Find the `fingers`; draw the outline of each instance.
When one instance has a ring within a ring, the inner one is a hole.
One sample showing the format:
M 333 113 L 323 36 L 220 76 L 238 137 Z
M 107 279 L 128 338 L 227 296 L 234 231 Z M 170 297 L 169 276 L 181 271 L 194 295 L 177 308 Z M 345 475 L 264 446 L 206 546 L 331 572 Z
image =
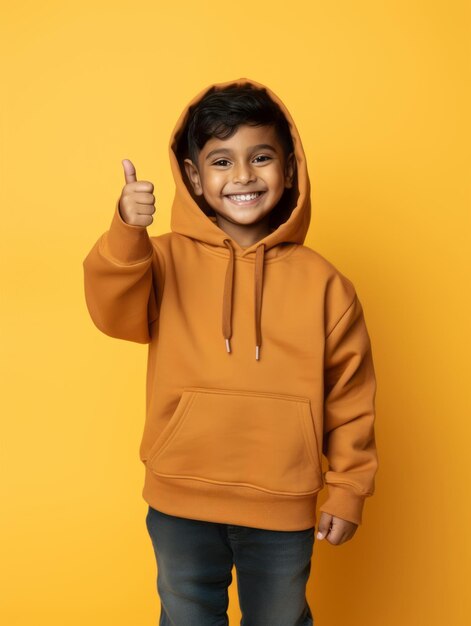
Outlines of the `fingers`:
M 359 524 L 322 512 L 321 515 L 318 528 L 317 539 L 321 540 L 325 538 L 333 545 L 339 545 L 350 539 L 355 533 Z
M 128 184 L 133 182 L 137 182 L 136 173 L 135 167 L 129 159 L 124 159 L 122 162 L 124 170 L 126 184 Z
M 321 540 L 325 538 L 329 532 L 333 516 L 325 512 L 321 512 L 318 528 L 318 532 L 316 536 L 317 539 Z
M 125 216 L 131 221 L 132 221 L 134 215 L 151 215 L 156 212 L 155 205 L 155 198 L 153 194 L 145 193 L 134 193 L 130 194 L 123 194 L 120 200 L 120 205 Z
M 136 171 L 132 162 L 128 159 L 123 159 L 122 163 L 124 171 L 126 183 L 123 188 L 119 202 L 119 212 L 122 219 L 128 224 L 147 227 L 153 222 L 153 213 L 155 213 L 155 197 L 153 194 L 154 187 L 152 183 L 148 181 L 138 181 Z
M 334 519 L 332 524 L 325 538 L 332 544 L 337 545 L 343 542 L 344 538 L 344 529 L 341 525 L 336 523 Z
M 133 201 L 137 204 L 144 205 L 139 207 L 139 212 L 147 212 L 148 205 L 155 205 L 155 197 L 152 193 L 142 192 L 134 192 L 133 195 Z
M 149 181 L 138 181 L 136 171 L 134 166 L 132 162 L 128 159 L 124 159 L 122 163 L 124 171 L 126 183 L 122 191 L 122 195 L 124 196 L 131 193 L 139 192 L 143 192 L 152 193 L 154 189 L 154 185 Z

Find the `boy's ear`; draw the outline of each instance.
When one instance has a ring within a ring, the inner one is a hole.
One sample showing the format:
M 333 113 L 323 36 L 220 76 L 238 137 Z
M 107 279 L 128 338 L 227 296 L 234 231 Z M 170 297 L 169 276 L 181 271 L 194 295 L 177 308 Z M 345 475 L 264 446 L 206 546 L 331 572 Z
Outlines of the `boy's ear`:
M 292 188 L 295 174 L 295 156 L 293 152 L 288 155 L 285 167 L 285 188 Z
M 186 172 L 194 191 L 195 195 L 202 195 L 203 193 L 200 177 L 198 170 L 189 157 L 184 159 L 184 164 Z

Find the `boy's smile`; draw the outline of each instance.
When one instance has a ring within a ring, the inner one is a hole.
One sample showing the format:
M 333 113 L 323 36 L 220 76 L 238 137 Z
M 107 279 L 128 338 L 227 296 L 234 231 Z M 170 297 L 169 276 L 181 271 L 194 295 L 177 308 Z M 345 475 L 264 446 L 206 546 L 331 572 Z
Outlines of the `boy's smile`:
M 273 126 L 251 126 L 244 123 L 228 140 L 212 137 L 208 140 L 199 154 L 197 168 L 190 159 L 185 159 L 185 168 L 196 195 L 203 195 L 206 202 L 215 212 L 218 226 L 243 247 L 247 247 L 269 234 L 268 217 L 280 200 L 286 188 L 291 187 L 294 175 L 294 156 L 293 152 L 287 158 Z

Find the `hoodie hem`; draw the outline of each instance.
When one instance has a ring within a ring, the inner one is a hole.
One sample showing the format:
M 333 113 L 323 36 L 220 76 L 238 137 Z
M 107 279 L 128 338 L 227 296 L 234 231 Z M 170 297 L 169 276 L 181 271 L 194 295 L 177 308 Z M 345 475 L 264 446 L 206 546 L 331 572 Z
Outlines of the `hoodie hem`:
M 317 498 L 320 491 L 304 496 L 276 496 L 245 487 L 224 487 L 206 482 L 182 478 L 166 479 L 156 475 L 145 465 L 145 481 L 142 493 L 143 499 L 153 508 L 174 516 L 211 522 L 245 526 L 267 530 L 284 531 L 295 531 L 304 530 L 314 527 L 316 523 L 316 510 Z

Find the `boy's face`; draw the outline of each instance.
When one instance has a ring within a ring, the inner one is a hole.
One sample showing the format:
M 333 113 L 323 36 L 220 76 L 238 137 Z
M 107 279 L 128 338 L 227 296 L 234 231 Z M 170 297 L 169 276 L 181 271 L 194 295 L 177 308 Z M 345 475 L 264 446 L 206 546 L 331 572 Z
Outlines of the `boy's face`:
M 218 225 L 242 244 L 248 245 L 268 234 L 268 217 L 283 195 L 284 189 L 292 186 L 294 175 L 294 154 L 292 153 L 286 158 L 273 126 L 259 126 L 241 125 L 232 137 L 223 140 L 213 137 L 208 140 L 199 154 L 197 168 L 190 159 L 185 159 L 185 168 L 196 195 L 203 195 L 207 203 L 215 212 Z M 257 191 L 257 197 L 237 198 L 232 196 L 239 194 L 250 194 Z

